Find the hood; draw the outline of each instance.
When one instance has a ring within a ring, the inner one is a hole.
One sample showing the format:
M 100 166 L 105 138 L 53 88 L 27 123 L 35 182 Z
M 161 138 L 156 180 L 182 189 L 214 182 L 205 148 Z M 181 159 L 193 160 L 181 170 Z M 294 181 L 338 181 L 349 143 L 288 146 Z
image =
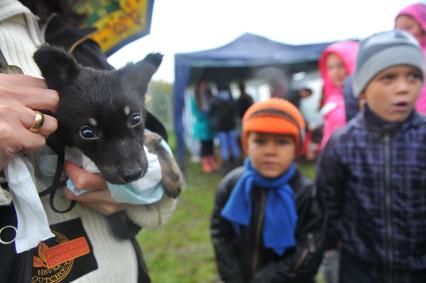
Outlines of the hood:
M 395 21 L 399 16 L 404 15 L 409 16 L 419 23 L 424 32 L 426 33 L 426 5 L 422 3 L 416 3 L 408 6 L 404 8 L 399 12 L 395 18 Z M 420 44 L 424 50 L 426 47 L 426 35 Z
M 329 77 L 326 64 L 326 60 L 329 54 L 333 54 L 338 56 L 342 61 L 345 67 L 348 72 L 348 74 L 352 74 L 355 69 L 356 63 L 356 59 L 358 51 L 359 43 L 356 41 L 342 41 L 329 45 L 323 52 L 320 57 L 319 62 L 319 67 L 320 73 L 324 83 L 323 96 L 325 97 L 332 93 L 336 91 L 337 89 L 333 84 Z

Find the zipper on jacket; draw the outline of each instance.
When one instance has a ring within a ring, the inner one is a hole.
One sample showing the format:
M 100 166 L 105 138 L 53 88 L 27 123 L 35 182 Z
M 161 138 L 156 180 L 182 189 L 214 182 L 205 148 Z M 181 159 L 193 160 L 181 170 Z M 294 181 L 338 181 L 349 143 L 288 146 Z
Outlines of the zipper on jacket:
M 384 138 L 385 152 L 385 210 L 386 223 L 387 241 L 388 246 L 387 249 L 387 257 L 388 261 L 387 265 L 388 269 L 388 283 L 392 283 L 393 251 L 393 236 L 392 229 L 391 200 L 390 175 L 391 171 L 390 162 L 390 136 L 385 134 Z
M 258 263 L 258 254 L 260 243 L 262 229 L 261 229 L 263 225 L 264 212 L 265 208 L 265 198 L 266 194 L 265 190 L 260 190 L 260 208 L 259 215 L 256 228 L 255 247 L 253 259 L 252 264 L 252 273 L 253 275 L 256 271 Z

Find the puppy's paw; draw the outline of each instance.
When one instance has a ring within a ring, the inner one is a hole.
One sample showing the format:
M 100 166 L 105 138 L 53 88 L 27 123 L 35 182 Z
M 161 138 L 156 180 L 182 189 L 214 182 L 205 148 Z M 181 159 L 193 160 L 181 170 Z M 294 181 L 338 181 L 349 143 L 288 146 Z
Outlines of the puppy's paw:
M 161 143 L 162 139 L 161 136 L 153 132 L 147 131 L 145 131 L 144 134 L 144 144 L 152 154 L 159 150 L 158 148 L 162 147 Z
M 150 153 L 156 154 L 160 163 L 162 178 L 163 187 L 165 192 L 169 197 L 176 198 L 179 196 L 183 183 L 183 176 L 179 167 L 176 161 L 172 155 L 161 145 L 162 138 L 158 134 L 151 132 L 145 132 L 144 137 L 144 143 Z

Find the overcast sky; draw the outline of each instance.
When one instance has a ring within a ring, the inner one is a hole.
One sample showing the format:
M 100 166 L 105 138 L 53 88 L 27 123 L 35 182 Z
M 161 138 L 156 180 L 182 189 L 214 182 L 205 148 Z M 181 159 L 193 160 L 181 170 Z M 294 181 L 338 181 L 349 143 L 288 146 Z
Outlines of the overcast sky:
M 215 48 L 226 44 L 246 32 L 257 34 L 279 42 L 294 44 L 316 43 L 327 41 L 350 39 L 360 39 L 373 33 L 393 28 L 394 18 L 398 11 L 409 4 L 419 2 L 426 2 L 425 0 L 274 0 L 155 0 L 150 34 L 124 47 L 110 57 L 109 62 L 116 67 L 120 67 L 128 62 L 141 60 L 148 52 L 160 52 L 164 54 L 163 62 L 153 79 L 174 82 L 174 54 L 205 50 Z

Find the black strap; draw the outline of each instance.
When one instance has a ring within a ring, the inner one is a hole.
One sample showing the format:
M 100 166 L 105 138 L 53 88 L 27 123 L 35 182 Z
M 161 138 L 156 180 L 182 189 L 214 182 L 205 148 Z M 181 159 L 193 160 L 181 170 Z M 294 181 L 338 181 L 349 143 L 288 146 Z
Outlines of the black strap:
M 49 194 L 49 203 L 52 209 L 53 210 L 58 213 L 64 213 L 68 212 L 74 208 L 76 204 L 76 201 L 72 200 L 67 208 L 63 210 L 57 209 L 54 203 L 55 196 L 57 189 L 66 185 L 66 180 L 61 180 L 64 164 L 64 153 L 65 149 L 66 148 L 62 147 L 58 150 L 57 155 L 57 162 L 56 169 L 53 181 L 52 180 L 52 185 L 50 186 L 45 190 L 39 193 L 40 198 Z
M 151 278 L 150 278 L 148 269 L 143 256 L 142 250 L 135 237 L 133 237 L 129 239 L 135 251 L 137 259 L 138 265 L 138 283 L 151 283 Z
M 115 236 L 120 239 L 129 239 L 134 249 L 137 258 L 138 268 L 138 283 L 151 283 L 151 281 L 147 267 L 143 255 L 142 250 L 140 246 L 137 241 L 136 236 L 141 229 L 141 226 L 138 225 L 131 220 L 130 219 L 125 211 L 120 211 L 107 216 L 112 231 Z

